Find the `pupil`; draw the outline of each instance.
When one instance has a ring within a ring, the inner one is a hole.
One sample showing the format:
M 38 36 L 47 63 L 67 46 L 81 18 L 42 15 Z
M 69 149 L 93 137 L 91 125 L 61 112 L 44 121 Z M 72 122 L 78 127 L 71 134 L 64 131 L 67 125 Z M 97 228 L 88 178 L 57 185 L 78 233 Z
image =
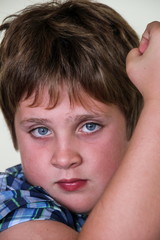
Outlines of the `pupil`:
M 48 130 L 47 128 L 39 128 L 38 131 L 40 135 L 44 135 L 47 134 Z
M 86 126 L 89 131 L 90 129 L 90 131 L 95 129 L 96 125 L 95 127 L 95 124 L 91 123 L 88 123 Z

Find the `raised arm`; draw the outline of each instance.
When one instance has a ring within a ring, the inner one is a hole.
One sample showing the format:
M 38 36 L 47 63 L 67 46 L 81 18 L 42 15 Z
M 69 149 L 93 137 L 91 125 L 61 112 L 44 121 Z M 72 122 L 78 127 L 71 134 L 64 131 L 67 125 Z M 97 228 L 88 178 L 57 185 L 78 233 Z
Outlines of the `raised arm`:
M 160 141 L 160 23 L 154 22 L 155 23 L 149 24 L 143 36 L 139 49 L 133 49 L 128 56 L 127 61 L 127 71 L 129 76 L 133 82 L 141 92 L 144 98 L 144 107 L 131 141 L 126 155 L 119 169 L 115 175 L 106 191 L 93 212 L 90 216 L 84 228 L 80 239 L 87 240 L 93 239 L 104 240 L 138 240 L 156 240 L 160 239 L 160 149 L 159 145 Z

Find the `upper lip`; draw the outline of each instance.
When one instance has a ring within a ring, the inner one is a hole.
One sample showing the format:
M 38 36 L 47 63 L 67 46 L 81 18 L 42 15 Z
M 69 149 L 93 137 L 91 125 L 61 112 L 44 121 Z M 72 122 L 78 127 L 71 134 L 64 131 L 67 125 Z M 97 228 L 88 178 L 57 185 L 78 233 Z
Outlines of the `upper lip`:
M 70 179 L 62 179 L 56 182 L 59 183 L 73 183 L 79 181 L 85 181 L 85 179 L 74 178 Z

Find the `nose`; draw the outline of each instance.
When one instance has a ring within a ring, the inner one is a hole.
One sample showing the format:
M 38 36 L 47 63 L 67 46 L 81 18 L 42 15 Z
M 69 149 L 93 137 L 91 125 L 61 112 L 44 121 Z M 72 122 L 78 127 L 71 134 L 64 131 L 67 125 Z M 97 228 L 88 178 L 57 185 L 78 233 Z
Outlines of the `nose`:
M 55 167 L 61 169 L 66 169 L 78 167 L 82 162 L 82 158 L 80 154 L 76 151 L 71 149 L 61 149 L 59 147 L 53 155 L 51 160 L 51 164 Z

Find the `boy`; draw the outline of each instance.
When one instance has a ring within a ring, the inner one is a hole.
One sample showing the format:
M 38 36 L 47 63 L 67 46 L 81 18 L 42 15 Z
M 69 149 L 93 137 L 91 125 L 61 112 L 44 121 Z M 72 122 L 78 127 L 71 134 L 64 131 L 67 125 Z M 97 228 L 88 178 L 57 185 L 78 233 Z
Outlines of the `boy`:
M 131 166 L 142 155 L 139 146 L 135 147 L 140 141 L 143 129 L 143 123 L 154 106 L 146 100 L 151 94 L 151 90 L 142 92 L 147 103 L 143 108 L 142 115 L 130 144 L 130 139 L 138 119 L 143 103 L 141 94 L 128 79 L 125 69 L 125 60 L 128 53 L 131 49 L 138 46 L 138 39 L 135 33 L 127 23 L 113 10 L 102 4 L 85 1 L 69 1 L 63 4 L 50 3 L 27 9 L 9 23 L 4 23 L 1 28 L 7 30 L 1 45 L 1 61 L 0 100 L 1 107 L 12 136 L 14 147 L 20 151 L 22 164 L 10 169 L 6 173 L 1 175 L 1 232 L 0 239 L 90 239 L 137 239 L 137 235 L 142 239 L 147 239 L 145 231 L 137 231 L 135 235 L 131 224 L 138 229 L 137 214 L 132 214 L 132 209 L 140 210 L 140 220 L 145 219 L 143 209 L 136 205 L 139 196 L 144 197 L 148 195 L 138 193 L 138 188 L 134 188 L 144 174 L 135 174 L 136 167 Z M 128 60 L 128 72 L 131 78 L 140 89 L 137 79 L 131 54 Z M 154 227 L 150 227 L 149 239 L 158 239 L 159 233 L 155 231 Z M 153 151 L 148 150 L 147 157 L 142 157 L 142 163 Z M 145 72 L 140 69 L 138 73 L 144 73 L 143 80 L 147 79 Z M 156 218 L 152 218 L 152 222 L 156 225 L 159 213 Z M 128 207 L 126 199 L 130 201 L 132 207 Z M 146 140 L 142 139 L 144 150 Z M 126 214 L 123 208 L 124 203 L 126 207 Z M 143 54 L 143 43 L 140 48 Z M 128 217 L 127 223 L 123 216 Z M 79 233 L 81 229 L 84 223 L 83 230 Z M 155 95 L 156 101 L 159 95 Z M 136 132 L 140 125 L 140 131 Z M 136 182 L 132 181 L 137 177 Z M 155 200 L 155 210 L 157 205 Z M 145 216 L 150 216 L 148 212 Z M 141 170 L 141 166 L 137 169 Z

